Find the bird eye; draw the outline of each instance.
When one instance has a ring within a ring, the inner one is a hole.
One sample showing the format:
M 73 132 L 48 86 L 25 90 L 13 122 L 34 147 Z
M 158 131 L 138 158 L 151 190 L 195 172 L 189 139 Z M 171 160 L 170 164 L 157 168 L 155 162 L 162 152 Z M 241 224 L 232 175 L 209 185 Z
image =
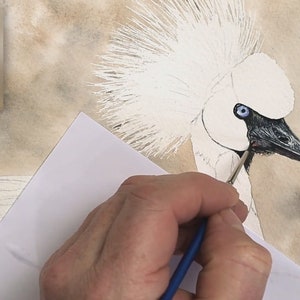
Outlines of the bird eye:
M 246 106 L 241 104 L 237 104 L 234 108 L 234 113 L 238 118 L 243 119 L 247 118 L 250 114 L 250 109 Z

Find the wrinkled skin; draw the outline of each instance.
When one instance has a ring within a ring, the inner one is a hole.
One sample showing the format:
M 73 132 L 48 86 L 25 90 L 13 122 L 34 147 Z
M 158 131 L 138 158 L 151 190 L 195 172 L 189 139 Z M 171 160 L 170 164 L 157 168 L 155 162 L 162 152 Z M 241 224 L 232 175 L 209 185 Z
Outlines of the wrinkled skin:
M 204 242 L 196 260 L 204 266 L 198 277 L 196 296 L 180 289 L 175 296 L 175 300 L 202 299 L 254 300 L 262 299 L 271 266 L 271 258 L 269 253 L 245 234 L 242 224 L 248 210 L 241 201 L 235 189 L 229 185 L 199 173 L 186 173 L 178 175 L 148 176 L 137 176 L 127 179 L 112 197 L 92 211 L 78 230 L 62 247 L 53 254 L 45 265 L 40 276 L 41 300 L 70 300 L 95 299 L 115 300 L 144 299 L 154 300 L 160 297 L 168 285 L 170 274 L 168 264 L 173 253 L 184 251 L 199 224 L 199 217 L 209 216 Z

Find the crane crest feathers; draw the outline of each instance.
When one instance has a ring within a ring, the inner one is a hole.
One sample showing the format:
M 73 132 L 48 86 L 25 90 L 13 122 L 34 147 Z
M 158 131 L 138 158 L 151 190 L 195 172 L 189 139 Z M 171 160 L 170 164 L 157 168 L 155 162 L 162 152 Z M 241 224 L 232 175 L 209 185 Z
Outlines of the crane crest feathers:
M 180 145 L 190 137 L 191 126 L 200 121 L 198 117 L 217 83 L 236 66 L 252 54 L 260 51 L 261 39 L 259 32 L 254 28 L 254 20 L 245 10 L 243 0 L 135 0 L 135 6 L 131 11 L 131 17 L 128 23 L 120 26 L 113 34 L 106 54 L 102 56 L 95 73 L 99 80 L 97 84 L 101 114 L 101 118 L 106 121 L 111 130 L 133 146 L 147 155 L 163 155 L 176 151 Z

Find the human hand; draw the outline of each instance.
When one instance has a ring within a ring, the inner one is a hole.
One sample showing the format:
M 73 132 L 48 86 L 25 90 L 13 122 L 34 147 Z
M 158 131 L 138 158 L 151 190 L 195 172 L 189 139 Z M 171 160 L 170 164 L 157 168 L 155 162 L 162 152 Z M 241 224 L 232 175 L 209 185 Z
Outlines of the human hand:
M 173 299 L 179 300 L 206 299 L 254 300 L 262 298 L 271 266 L 271 259 L 268 252 L 249 238 L 244 232 L 241 221 L 246 217 L 247 209 L 239 200 L 237 192 L 228 184 L 220 182 L 208 176 L 197 173 L 187 173 L 178 175 L 148 176 L 137 176 L 127 179 L 110 199 L 92 211 L 79 229 L 58 251 L 54 253 L 45 265 L 40 276 L 41 300 L 98 300 L 102 299 L 107 300 L 152 300 L 159 299 L 167 287 L 170 277 L 169 262 L 173 253 L 184 251 L 199 225 L 199 217 L 209 217 L 204 241 L 197 259 L 203 267 L 198 278 L 196 296 L 180 289 Z

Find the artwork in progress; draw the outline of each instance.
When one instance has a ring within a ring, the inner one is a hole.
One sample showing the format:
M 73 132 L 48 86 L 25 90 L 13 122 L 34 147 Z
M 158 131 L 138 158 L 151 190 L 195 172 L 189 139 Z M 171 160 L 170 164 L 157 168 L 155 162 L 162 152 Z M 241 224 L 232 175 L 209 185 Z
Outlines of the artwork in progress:
M 107 122 L 111 130 L 147 156 L 166 156 L 177 151 L 186 140 L 191 141 L 197 169 L 218 179 L 226 181 L 243 152 L 249 148 L 252 154 L 241 173 L 235 185 L 241 197 L 249 207 L 249 216 L 245 224 L 257 233 L 262 234 L 251 192 L 251 186 L 248 173 L 253 156 L 257 153 L 262 154 L 277 153 L 296 160 L 300 160 L 300 142 L 283 119 L 294 109 L 294 93 L 287 76 L 275 60 L 261 52 L 262 38 L 260 32 L 255 28 L 254 19 L 245 9 L 243 0 L 167 0 L 150 1 L 136 0 L 136 4 L 128 24 L 122 26 L 114 33 L 106 54 L 102 56 L 95 72 L 99 80 L 97 84 L 101 118 Z

